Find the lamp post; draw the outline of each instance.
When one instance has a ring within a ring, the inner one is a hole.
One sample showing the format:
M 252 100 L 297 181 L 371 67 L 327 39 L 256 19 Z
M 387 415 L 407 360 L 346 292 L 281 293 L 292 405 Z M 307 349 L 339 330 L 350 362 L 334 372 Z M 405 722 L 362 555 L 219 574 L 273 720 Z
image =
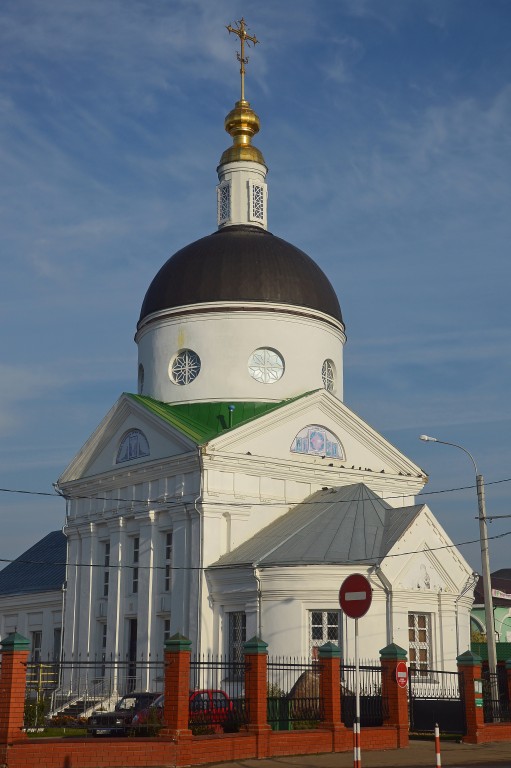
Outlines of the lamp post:
M 484 480 L 482 475 L 478 473 L 477 466 L 472 454 L 462 446 L 422 434 L 419 439 L 426 442 L 434 442 L 455 447 L 467 454 L 471 460 L 475 471 L 478 502 L 480 542 L 482 569 L 483 589 L 485 608 L 485 617 L 489 672 L 495 674 L 497 669 L 496 640 L 493 619 L 493 608 L 489 556 L 487 523 L 485 505 Z

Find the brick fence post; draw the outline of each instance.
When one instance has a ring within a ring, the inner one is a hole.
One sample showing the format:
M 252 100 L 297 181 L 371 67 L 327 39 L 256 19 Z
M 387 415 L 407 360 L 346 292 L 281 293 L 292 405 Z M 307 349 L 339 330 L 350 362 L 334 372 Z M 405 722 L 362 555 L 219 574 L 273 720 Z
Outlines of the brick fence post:
M 190 666 L 191 650 L 191 641 L 179 634 L 174 634 L 165 644 L 165 680 L 164 684 L 165 696 L 163 719 L 164 726 L 160 731 L 160 736 L 172 736 L 175 741 L 191 741 L 192 733 L 189 727 Z
M 30 644 L 26 638 L 16 632 L 8 635 L 0 644 L 2 659 L 0 675 L 0 744 L 5 745 L 18 741 L 26 739 L 28 735 L 23 731 L 26 685 L 26 664 L 28 657 Z
M 341 677 L 340 673 L 341 653 L 339 648 L 330 641 L 319 648 L 320 688 L 320 697 L 324 710 L 324 717 L 321 727 L 332 731 L 332 750 L 337 751 L 341 746 L 340 733 L 346 730 L 341 718 Z
M 267 644 L 258 637 L 254 637 L 244 643 L 245 675 L 245 700 L 248 713 L 248 731 L 256 735 L 256 758 L 268 757 L 269 751 L 269 736 L 272 730 L 267 721 Z
M 463 741 L 469 743 L 478 743 L 478 737 L 480 732 L 484 727 L 484 716 L 481 681 L 482 673 L 481 657 L 469 650 L 457 657 L 458 670 L 462 677 L 464 693 L 466 725 L 466 734 L 463 738 Z
M 397 735 L 397 747 L 403 747 L 408 746 L 409 740 L 409 720 L 407 687 L 398 686 L 396 671 L 398 663 L 407 660 L 407 652 L 394 642 L 380 650 L 382 694 L 383 701 L 387 700 L 388 713 L 384 718 L 384 724 L 395 727 Z

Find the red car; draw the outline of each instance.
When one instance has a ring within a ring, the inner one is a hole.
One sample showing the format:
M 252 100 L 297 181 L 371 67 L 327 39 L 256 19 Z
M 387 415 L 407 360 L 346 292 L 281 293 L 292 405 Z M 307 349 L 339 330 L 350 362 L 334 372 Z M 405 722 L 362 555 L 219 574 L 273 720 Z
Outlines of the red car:
M 212 728 L 216 731 L 227 730 L 232 730 L 234 723 L 234 708 L 233 703 L 224 691 L 212 689 L 202 689 L 190 692 L 189 705 L 189 723 L 191 728 L 197 728 L 203 726 L 207 728 Z M 137 713 L 132 720 L 132 727 L 137 730 L 145 731 L 152 726 L 158 727 L 162 725 L 164 704 L 164 695 L 162 694 L 149 706 Z

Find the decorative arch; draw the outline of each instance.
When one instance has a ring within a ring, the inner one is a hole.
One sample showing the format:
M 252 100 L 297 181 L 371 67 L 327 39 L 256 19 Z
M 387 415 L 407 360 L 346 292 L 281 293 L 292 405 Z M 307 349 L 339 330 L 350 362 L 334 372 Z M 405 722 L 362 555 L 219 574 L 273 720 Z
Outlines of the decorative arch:
M 120 441 L 116 457 L 116 464 L 136 459 L 150 456 L 150 449 L 148 441 L 146 437 L 142 431 L 138 429 L 131 429 L 123 435 Z
M 308 425 L 300 430 L 293 441 L 290 450 L 294 453 L 316 455 L 345 460 L 344 450 L 338 437 L 321 425 Z

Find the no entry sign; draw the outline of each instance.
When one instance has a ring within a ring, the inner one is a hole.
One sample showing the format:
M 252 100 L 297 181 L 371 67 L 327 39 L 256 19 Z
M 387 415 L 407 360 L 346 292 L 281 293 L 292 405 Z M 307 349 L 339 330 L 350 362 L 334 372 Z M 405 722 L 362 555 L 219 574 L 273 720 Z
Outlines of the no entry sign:
M 372 588 L 367 578 L 361 574 L 352 574 L 345 579 L 341 586 L 339 593 L 339 602 L 342 610 L 350 618 L 357 619 L 365 615 L 370 607 L 372 599 Z
M 408 678 L 408 672 L 406 664 L 404 661 L 399 661 L 396 667 L 396 679 L 398 686 L 404 688 L 407 686 Z

